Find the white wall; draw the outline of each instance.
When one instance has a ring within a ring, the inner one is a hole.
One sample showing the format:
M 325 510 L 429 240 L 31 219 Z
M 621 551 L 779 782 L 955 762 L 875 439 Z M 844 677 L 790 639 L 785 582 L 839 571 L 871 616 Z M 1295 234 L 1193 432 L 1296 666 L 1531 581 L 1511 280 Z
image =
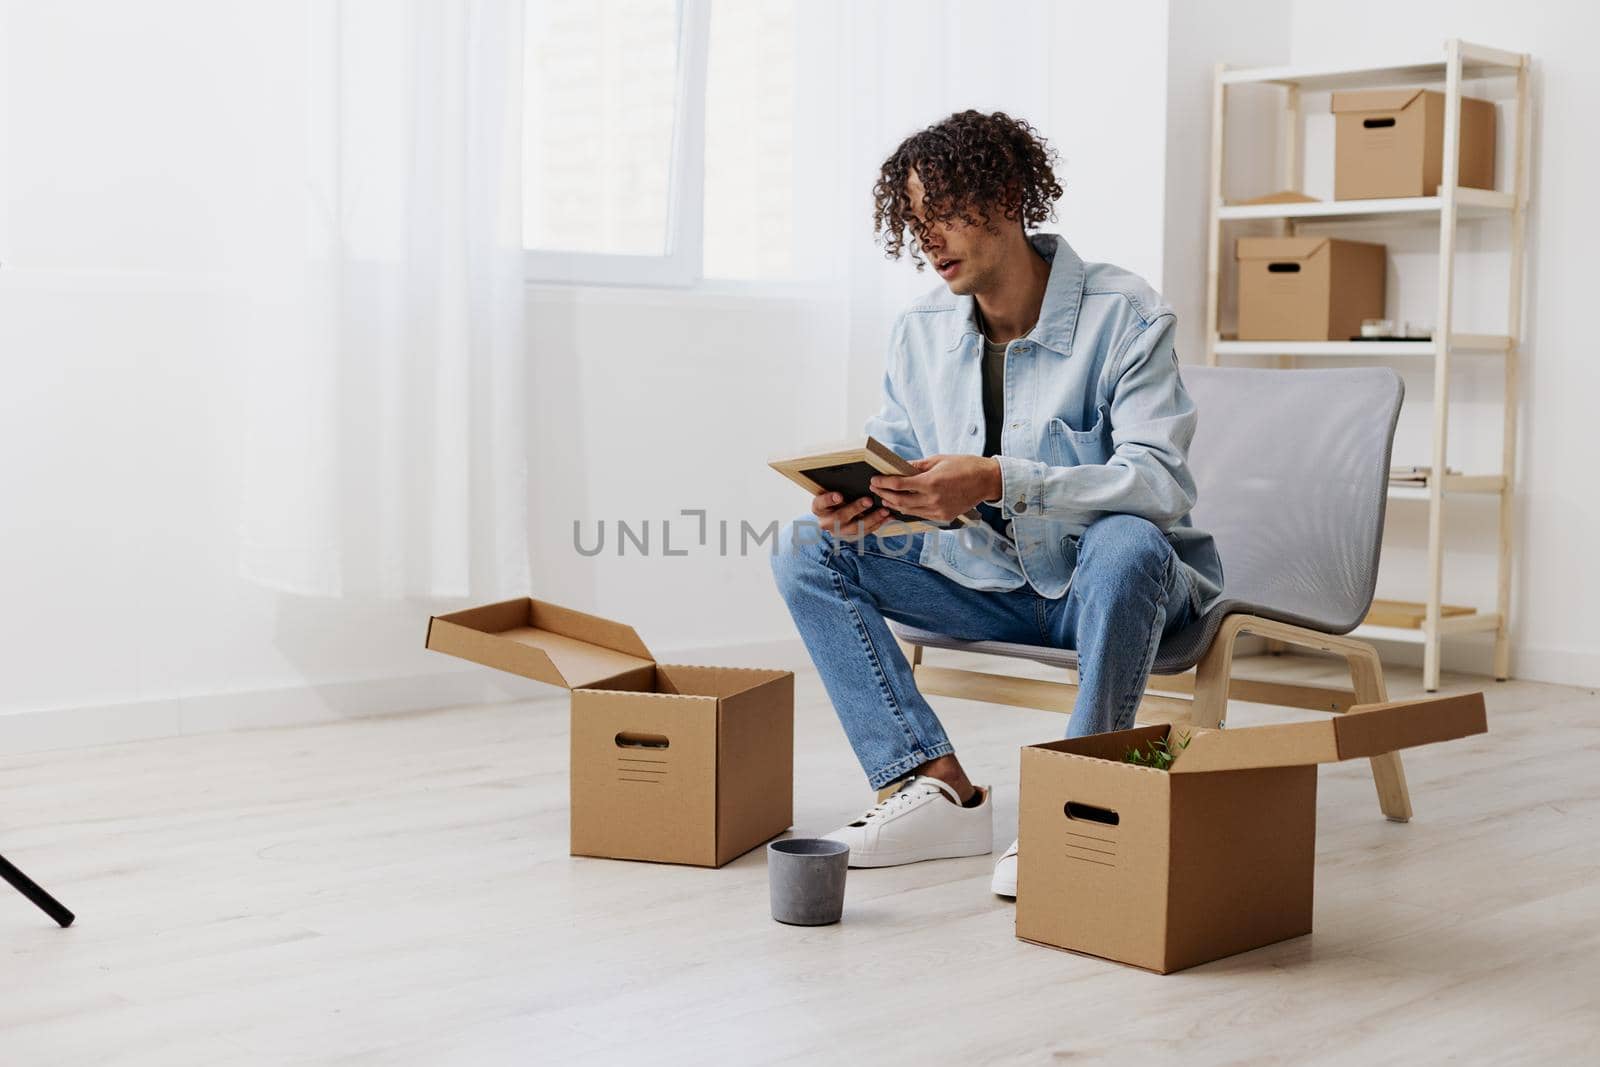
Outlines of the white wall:
M 1284 62 L 1288 47 L 1290 8 L 1277 0 L 1193 0 L 1171 5 L 1168 29 L 1167 113 L 1163 295 L 1177 314 L 1176 348 L 1182 361 L 1203 361 L 1206 312 L 1205 260 L 1208 241 L 1214 70 L 1219 61 L 1234 66 L 1268 66 Z M 1240 188 L 1272 186 L 1280 165 L 1280 133 L 1272 93 L 1236 93 L 1230 104 L 1233 127 L 1226 145 L 1225 199 L 1241 195 Z
M 48 5 L 0 2 L 0 160 L 7 166 L 0 206 L 0 431 L 4 616 L 0 620 L 0 741 L 9 749 L 433 705 L 536 690 L 422 651 L 425 615 L 450 605 L 306 600 L 270 593 L 237 580 L 233 565 L 238 480 L 229 413 L 236 312 L 252 295 L 230 282 L 230 257 L 248 253 L 256 165 L 298 139 L 299 20 L 253 0 L 153 0 L 134 11 L 108 0 Z M 1539 59 L 1534 203 L 1516 613 L 1518 674 L 1593 683 L 1600 678 L 1600 623 L 1586 602 L 1600 575 L 1581 538 L 1596 516 L 1585 449 L 1557 435 L 1585 424 L 1600 369 L 1582 346 L 1587 235 L 1597 231 L 1580 189 L 1597 167 L 1585 109 L 1597 96 L 1596 75 L 1579 50 L 1596 17 L 1575 1 L 1504 10 L 1490 3 L 1390 5 L 1232 3 L 1091 5 L 1042 4 L 1043 22 L 983 18 L 978 4 L 942 7 L 958 31 L 928 84 L 848 85 L 849 91 L 898 92 L 923 123 L 959 106 L 1005 107 L 1033 119 L 1061 150 L 1066 189 L 1058 227 L 1086 257 L 1117 261 L 1161 284 L 1191 337 L 1198 336 L 1212 62 L 1360 61 L 1431 52 L 1448 33 L 1533 52 Z M 930 285 L 903 263 L 842 271 L 863 289 L 765 294 L 530 289 L 536 591 L 633 622 L 658 651 L 747 644 L 716 656 L 793 661 L 793 632 L 760 557 L 716 554 L 718 520 L 785 520 L 805 503 L 759 460 L 794 443 L 852 433 L 874 404 L 882 347 L 899 298 Z M 652 556 L 618 555 L 612 525 L 604 557 L 585 561 L 572 549 L 572 519 L 652 521 Z M 977 74 L 1025 24 L 1049 36 L 1051 61 L 986 81 Z M 1386 550 L 1385 583 L 1403 596 L 1418 569 L 1421 523 L 1398 518 Z M 1489 562 L 1493 515 L 1474 500 L 1451 504 L 1477 525 L 1463 540 L 1478 556 L 1449 575 L 1454 596 Z M 869 162 L 912 127 L 862 125 L 852 153 Z M 1486 410 L 1496 383 L 1463 376 L 1459 394 Z M 697 530 L 680 509 L 706 508 L 712 544 L 687 544 Z M 1461 424 L 1457 442 L 1492 441 L 1495 430 Z M 887 31 L 912 5 L 870 8 Z M 676 474 L 650 474 L 638 460 L 672 456 Z M 686 557 L 659 554 L 663 519 Z M 864 212 L 847 221 L 873 258 Z M 160 27 L 186 27 L 170 49 Z
M 1042 127 L 1062 154 L 1058 175 L 1066 191 L 1058 206 L 1059 228 L 1080 255 L 1088 261 L 1113 262 L 1141 276 L 1159 289 L 1164 264 L 1165 185 L 1168 73 L 1161 59 L 1168 30 L 1168 4 L 1154 0 L 1105 4 L 1074 0 L 1052 6 L 1049 98 Z
M 529 292 L 530 364 L 535 401 L 533 568 L 541 596 L 632 623 L 653 649 L 795 641 L 793 626 L 773 586 L 768 562 L 773 543 L 743 539 L 742 522 L 761 532 L 806 510 L 805 495 L 763 463 L 798 444 L 841 436 L 842 327 L 832 315 L 838 303 L 797 292 L 770 296 L 537 286 Z M 648 554 L 617 536 L 619 519 L 637 534 L 649 526 Z M 587 551 L 603 543 L 602 553 L 588 558 L 574 548 L 574 521 Z M 706 544 L 700 544 L 701 520 L 682 511 L 705 510 Z M 772 650 L 791 663 L 797 650 Z

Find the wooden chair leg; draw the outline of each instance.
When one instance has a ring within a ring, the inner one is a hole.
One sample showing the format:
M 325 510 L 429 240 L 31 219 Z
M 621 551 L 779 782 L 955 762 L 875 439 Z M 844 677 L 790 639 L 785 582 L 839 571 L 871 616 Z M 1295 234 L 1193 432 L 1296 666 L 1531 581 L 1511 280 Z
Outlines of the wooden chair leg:
M 921 665 L 923 646 L 907 642 L 896 635 L 895 639 L 910 666 L 914 669 Z
M 1247 616 L 1232 616 L 1225 620 L 1212 644 L 1197 666 L 1194 691 L 1193 722 L 1198 726 L 1213 728 L 1225 724 L 1229 686 L 1235 641 L 1248 623 Z M 1381 662 L 1375 649 L 1364 645 L 1353 647 L 1350 641 L 1330 639 L 1320 642 L 1326 650 L 1336 651 L 1345 657 L 1351 671 L 1352 689 L 1357 703 L 1380 703 L 1387 700 Z M 1369 759 L 1382 813 L 1393 821 L 1404 822 L 1410 819 L 1412 810 L 1400 755 L 1395 751 Z
M 1192 720 L 1194 726 L 1211 729 L 1222 728 L 1225 724 L 1234 645 L 1241 630 L 1237 617 L 1229 617 L 1223 622 L 1210 646 L 1197 665 L 1193 689 Z
M 1389 752 L 1369 759 L 1381 809 L 1384 815 L 1392 821 L 1407 822 L 1413 814 L 1401 759 L 1399 752 Z M 1388 700 L 1383 674 L 1382 664 L 1375 649 L 1369 648 L 1359 652 L 1349 652 L 1346 657 L 1351 671 L 1352 684 L 1358 703 L 1382 703 Z

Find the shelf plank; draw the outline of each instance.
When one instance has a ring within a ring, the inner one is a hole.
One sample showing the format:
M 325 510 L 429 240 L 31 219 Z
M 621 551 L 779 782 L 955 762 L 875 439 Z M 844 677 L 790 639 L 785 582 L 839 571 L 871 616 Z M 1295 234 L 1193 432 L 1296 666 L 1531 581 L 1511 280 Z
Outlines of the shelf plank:
M 1221 205 L 1217 216 L 1223 221 L 1286 219 L 1359 221 L 1380 218 L 1406 218 L 1437 219 L 1441 209 L 1441 198 L 1436 196 L 1340 201 L 1318 201 L 1289 203 Z M 1464 218 L 1508 216 L 1515 204 L 1514 194 L 1459 186 L 1457 190 L 1458 216 Z
M 1218 355 L 1241 355 L 1274 356 L 1281 355 L 1370 357 L 1379 356 L 1432 356 L 1435 350 L 1432 341 L 1385 341 L 1363 342 L 1315 341 L 1227 341 L 1217 341 L 1215 348 Z
M 1454 474 L 1446 476 L 1444 486 L 1447 495 L 1460 493 L 1473 494 L 1493 494 L 1501 492 L 1505 485 L 1504 477 L 1497 475 L 1468 475 Z M 1388 498 L 1395 500 L 1429 500 L 1428 486 L 1396 485 L 1391 483 L 1388 487 Z
M 1500 620 L 1498 613 L 1481 612 L 1472 614 L 1446 617 L 1440 620 L 1440 632 L 1442 637 L 1449 637 L 1465 634 L 1492 632 L 1498 629 Z M 1419 644 L 1426 642 L 1427 634 L 1423 628 L 1381 626 L 1362 623 L 1347 636 L 1370 641 L 1386 641 Z
M 1505 489 L 1506 481 L 1503 475 L 1473 475 L 1456 474 L 1445 476 L 1445 491 L 1450 492 L 1488 494 L 1500 493 Z
M 1289 356 L 1375 357 L 1402 356 L 1435 356 L 1437 346 L 1431 341 L 1375 341 L 1367 342 L 1345 341 L 1249 341 L 1219 340 L 1214 348 L 1218 355 Z M 1510 346 L 1509 338 L 1499 335 L 1456 334 L 1452 340 L 1452 351 L 1476 351 L 1503 354 Z
M 1390 600 L 1375 597 L 1364 622 L 1373 625 L 1413 628 L 1419 628 L 1426 619 L 1427 604 L 1417 601 Z M 1452 617 L 1470 614 L 1476 609 L 1463 605 L 1442 604 L 1440 609 L 1443 616 Z
M 1451 350 L 1489 352 L 1504 354 L 1511 348 L 1511 337 L 1504 335 L 1476 334 L 1457 333 L 1451 337 Z
M 1500 627 L 1500 615 L 1495 612 L 1479 612 L 1473 614 L 1448 617 L 1440 620 L 1440 631 L 1443 636 L 1450 636 L 1456 634 L 1493 632 Z
M 1427 637 L 1421 628 L 1395 627 L 1363 624 L 1356 627 L 1349 636 L 1363 640 L 1379 640 L 1410 643 L 1422 643 Z
M 1445 57 L 1441 56 L 1416 62 L 1363 67 L 1283 66 L 1223 71 L 1220 78 L 1223 85 L 1249 84 L 1272 84 L 1297 86 L 1305 92 L 1442 83 L 1446 76 Z M 1462 77 L 1466 79 L 1515 74 L 1524 60 L 1521 55 L 1462 42 Z

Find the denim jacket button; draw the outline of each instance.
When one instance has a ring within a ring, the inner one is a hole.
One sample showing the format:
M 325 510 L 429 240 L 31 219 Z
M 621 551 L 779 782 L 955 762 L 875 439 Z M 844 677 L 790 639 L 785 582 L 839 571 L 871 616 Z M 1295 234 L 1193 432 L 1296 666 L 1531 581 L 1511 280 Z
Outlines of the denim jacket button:
M 1020 514 L 1026 512 L 1027 508 L 1027 503 L 1023 500 L 1018 500 L 1013 505 L 1012 511 Z
M 976 435 L 978 432 L 978 427 L 975 423 L 971 423 L 968 430 L 969 435 Z

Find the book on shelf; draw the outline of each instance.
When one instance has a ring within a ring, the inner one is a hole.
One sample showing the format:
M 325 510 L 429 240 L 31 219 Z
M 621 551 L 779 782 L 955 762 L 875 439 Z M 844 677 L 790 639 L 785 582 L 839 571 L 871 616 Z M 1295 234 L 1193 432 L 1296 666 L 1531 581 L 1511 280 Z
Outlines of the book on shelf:
M 1431 478 L 1432 468 L 1428 465 L 1395 465 L 1390 468 L 1389 480 L 1391 485 L 1408 486 L 1426 486 Z M 1460 470 L 1446 467 L 1446 476 L 1459 474 Z

